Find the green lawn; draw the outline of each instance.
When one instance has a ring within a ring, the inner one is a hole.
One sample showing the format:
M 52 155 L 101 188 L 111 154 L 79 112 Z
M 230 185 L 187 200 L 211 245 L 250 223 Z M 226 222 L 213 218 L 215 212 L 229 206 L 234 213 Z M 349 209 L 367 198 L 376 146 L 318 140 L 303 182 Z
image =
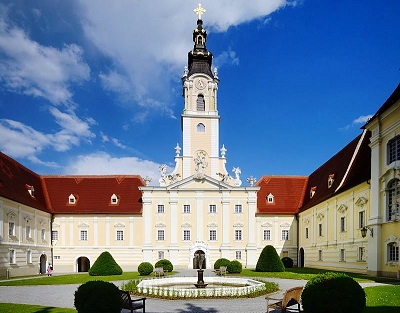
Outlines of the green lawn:
M 35 305 L 15 304 L 4 303 L 0 303 L 0 312 L 5 313 L 16 313 L 14 312 L 23 313 L 77 313 L 76 309 L 61 308 L 47 307 Z
M 126 272 L 121 275 L 103 276 L 91 276 L 87 273 L 79 274 L 73 274 L 53 276 L 45 276 L 28 278 L 22 279 L 11 279 L 7 281 L 0 282 L 0 286 L 13 286 L 36 285 L 52 285 L 75 284 L 81 284 L 93 280 L 113 281 L 138 279 L 139 278 L 143 278 L 143 276 L 140 276 L 138 272 Z
M 367 296 L 367 307 L 365 313 L 400 313 L 400 286 L 388 285 L 389 286 L 384 286 L 368 287 L 364 288 Z

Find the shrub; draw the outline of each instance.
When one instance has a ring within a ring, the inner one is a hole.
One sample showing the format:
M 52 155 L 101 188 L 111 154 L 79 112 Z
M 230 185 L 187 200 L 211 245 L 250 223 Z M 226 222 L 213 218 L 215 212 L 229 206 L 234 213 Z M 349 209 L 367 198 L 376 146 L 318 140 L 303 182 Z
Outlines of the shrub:
M 74 296 L 74 305 L 79 313 L 119 313 L 121 309 L 121 302 L 122 302 L 119 290 L 114 284 L 108 282 L 100 281 L 90 281 L 84 284 L 83 284 L 76 289 Z
M 138 267 L 138 271 L 141 276 L 145 276 L 150 275 L 153 271 L 153 267 L 151 263 L 147 262 L 142 262 Z
M 171 262 L 167 259 L 164 259 L 157 261 L 154 267 L 163 267 L 164 271 L 172 272 L 173 270 L 173 266 Z
M 294 260 L 289 257 L 283 257 L 282 259 L 282 263 L 283 263 L 285 268 L 292 268 L 294 263 L 293 261 Z
M 227 259 L 225 258 L 221 258 L 217 260 L 214 264 L 214 268 L 215 270 L 220 268 L 222 266 L 229 266 L 227 265 L 231 262 Z
M 366 298 L 364 290 L 362 288 L 354 279 L 347 275 L 342 273 L 332 273 L 328 272 L 326 273 L 320 274 L 308 281 L 302 293 L 302 301 L 304 312 L 311 313 L 345 313 L 349 312 L 356 313 L 362 313 L 366 305 Z
M 242 269 L 242 265 L 239 261 L 235 260 L 233 260 L 227 265 L 227 269 L 229 273 L 241 273 Z
M 262 251 L 257 262 L 256 267 L 256 271 L 259 272 L 284 272 L 285 268 L 282 262 L 282 261 L 278 255 L 275 248 L 271 245 L 267 245 Z
M 120 275 L 122 274 L 122 270 L 121 268 L 116 262 L 112 256 L 109 252 L 106 251 L 101 254 L 100 255 L 89 270 L 89 275 L 92 276 L 103 276 L 116 275 Z

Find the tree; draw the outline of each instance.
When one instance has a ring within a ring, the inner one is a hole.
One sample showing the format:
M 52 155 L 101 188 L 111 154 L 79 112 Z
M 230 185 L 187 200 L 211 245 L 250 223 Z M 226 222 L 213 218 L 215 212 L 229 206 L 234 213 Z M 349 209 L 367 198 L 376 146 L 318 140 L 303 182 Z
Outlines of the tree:
M 284 263 L 283 265 L 282 261 L 277 253 L 275 248 L 271 245 L 267 245 L 262 251 L 259 257 L 256 267 L 256 271 L 259 272 L 284 272 L 285 270 Z
M 112 256 L 108 251 L 105 251 L 99 256 L 93 265 L 89 270 L 89 275 L 92 276 L 101 276 L 120 275 L 122 274 L 122 270 L 121 268 L 116 262 Z

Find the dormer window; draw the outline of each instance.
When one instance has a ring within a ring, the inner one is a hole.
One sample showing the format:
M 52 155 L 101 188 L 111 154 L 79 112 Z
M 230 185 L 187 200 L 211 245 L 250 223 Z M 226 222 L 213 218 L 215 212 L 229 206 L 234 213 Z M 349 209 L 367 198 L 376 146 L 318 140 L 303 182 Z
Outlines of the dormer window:
M 68 199 L 68 204 L 73 205 L 75 205 L 77 201 L 77 199 L 75 195 L 71 194 Z
M 310 198 L 312 198 L 314 196 L 317 189 L 317 187 L 315 186 L 313 187 L 311 187 L 310 192 Z
M 328 188 L 331 188 L 333 184 L 333 183 L 335 180 L 335 174 L 330 174 L 328 178 Z
M 267 197 L 267 203 L 272 204 L 274 203 L 274 196 L 270 193 Z
M 113 205 L 117 205 L 119 201 L 119 197 L 115 194 L 114 193 L 111 197 L 111 204 Z
M 27 184 L 26 183 L 25 187 L 27 190 L 30 196 L 33 198 L 35 197 L 35 193 L 33 192 L 35 192 L 34 187 Z

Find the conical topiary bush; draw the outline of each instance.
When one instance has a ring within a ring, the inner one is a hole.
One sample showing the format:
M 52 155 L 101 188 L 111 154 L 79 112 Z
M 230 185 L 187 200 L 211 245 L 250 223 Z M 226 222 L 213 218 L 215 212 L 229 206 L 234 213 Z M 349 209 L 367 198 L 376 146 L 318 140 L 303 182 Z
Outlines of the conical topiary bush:
M 256 267 L 256 271 L 259 272 L 284 272 L 285 270 L 284 264 L 277 253 L 275 248 L 271 245 L 267 245 L 262 251 L 259 257 Z
M 116 262 L 112 256 L 107 250 L 100 255 L 89 270 L 89 275 L 92 276 L 101 276 L 120 275 L 122 274 L 122 270 L 121 268 Z

